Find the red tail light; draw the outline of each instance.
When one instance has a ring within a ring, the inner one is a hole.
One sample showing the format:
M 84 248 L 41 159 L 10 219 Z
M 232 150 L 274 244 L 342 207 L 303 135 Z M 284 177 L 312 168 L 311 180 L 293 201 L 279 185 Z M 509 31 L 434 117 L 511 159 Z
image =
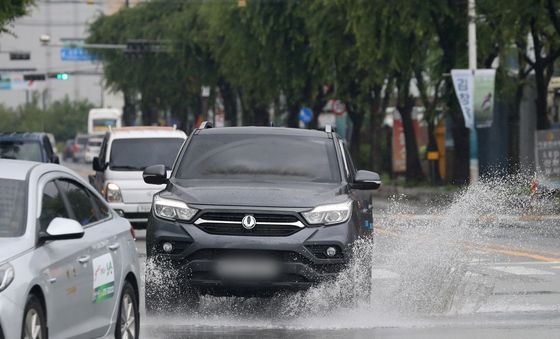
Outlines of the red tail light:
M 74 143 L 73 148 L 73 152 L 76 153 L 77 153 L 78 146 L 77 143 Z

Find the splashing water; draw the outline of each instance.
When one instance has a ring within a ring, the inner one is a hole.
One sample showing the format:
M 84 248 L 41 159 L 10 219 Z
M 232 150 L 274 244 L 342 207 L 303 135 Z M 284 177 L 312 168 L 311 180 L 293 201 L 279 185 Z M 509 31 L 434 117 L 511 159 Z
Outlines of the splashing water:
M 406 199 L 402 197 L 393 197 L 389 208 L 383 215 L 375 215 L 376 232 L 373 238 L 358 240 L 353 249 L 353 258 L 349 266 L 334 280 L 325 282 L 306 291 L 288 294 L 281 294 L 265 300 L 257 299 L 203 297 L 199 313 L 203 318 L 217 315 L 242 319 L 294 319 L 323 317 L 329 315 L 359 311 L 379 315 L 395 314 L 401 317 L 413 315 L 426 315 L 473 312 L 480 308 L 492 293 L 496 282 L 494 278 L 473 272 L 470 268 L 476 262 L 482 260 L 485 253 L 479 250 L 496 235 L 496 231 L 512 218 L 529 214 L 546 214 L 552 212 L 557 205 L 550 199 L 535 200 L 529 196 L 527 175 L 518 175 L 484 180 L 460 191 L 445 205 L 426 207 L 423 219 L 409 215 Z M 152 266 L 150 279 L 156 279 L 166 284 L 172 277 L 159 275 Z

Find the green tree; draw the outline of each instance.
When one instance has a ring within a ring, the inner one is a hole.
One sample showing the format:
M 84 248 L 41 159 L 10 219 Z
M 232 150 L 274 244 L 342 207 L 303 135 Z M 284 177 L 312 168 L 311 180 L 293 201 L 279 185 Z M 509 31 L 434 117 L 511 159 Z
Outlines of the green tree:
M 0 34 L 3 33 L 9 32 L 9 30 L 6 26 L 10 24 L 15 18 L 20 17 L 26 15 L 29 9 L 35 2 L 34 0 L 2 0 L 0 3 Z

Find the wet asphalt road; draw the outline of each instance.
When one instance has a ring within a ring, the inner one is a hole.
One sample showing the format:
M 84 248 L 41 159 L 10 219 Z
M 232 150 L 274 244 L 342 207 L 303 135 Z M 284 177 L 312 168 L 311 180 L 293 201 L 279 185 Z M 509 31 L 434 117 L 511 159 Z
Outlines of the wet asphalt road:
M 456 281 L 457 273 L 450 273 L 448 277 L 437 277 L 443 270 L 432 270 L 440 264 L 429 252 L 416 252 L 426 250 L 420 245 L 407 247 L 408 253 L 388 250 L 392 244 L 414 241 L 430 243 L 430 239 L 424 240 L 420 237 L 406 238 L 407 227 L 402 232 L 381 223 L 377 225 L 376 237 L 378 256 L 387 258 L 373 269 L 374 292 L 370 304 L 349 306 L 332 302 L 326 288 L 302 299 L 320 304 L 327 304 L 326 308 L 310 308 L 292 315 L 282 311 L 287 301 L 250 300 L 204 297 L 200 312 L 193 314 L 178 314 L 149 317 L 142 312 L 141 338 L 405 338 L 560 338 L 560 221 L 550 220 L 546 221 L 522 220 L 501 225 L 475 243 L 449 240 L 452 254 L 447 257 L 461 263 L 460 279 Z M 412 310 L 400 307 L 407 302 L 394 302 L 399 299 L 413 299 L 422 293 L 431 294 L 433 290 L 426 287 L 438 282 L 459 281 L 446 285 L 452 295 L 449 304 L 444 310 L 434 307 L 427 298 L 421 300 L 423 308 Z M 139 229 L 137 245 L 141 261 L 145 262 L 145 231 Z M 84 176 L 90 171 L 86 165 L 68 165 Z M 394 286 L 411 286 L 411 296 Z M 382 209 L 388 205 L 384 200 L 377 203 Z M 436 241 L 445 243 L 446 237 Z M 423 254 L 427 263 L 423 268 Z M 407 225 L 414 225 L 415 221 L 411 220 Z

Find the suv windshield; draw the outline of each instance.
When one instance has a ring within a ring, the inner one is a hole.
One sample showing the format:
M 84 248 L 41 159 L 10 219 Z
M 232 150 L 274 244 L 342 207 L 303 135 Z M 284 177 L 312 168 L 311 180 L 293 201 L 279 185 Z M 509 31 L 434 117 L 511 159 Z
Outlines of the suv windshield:
M 113 141 L 111 147 L 110 160 L 109 165 L 111 170 L 142 170 L 149 166 L 157 164 L 164 164 L 167 169 L 171 169 L 172 165 L 183 142 L 182 138 L 137 138 L 133 139 L 118 139 Z
M 5 140 L 0 142 L 0 158 L 11 159 L 25 160 L 42 162 L 41 147 L 38 141 L 21 141 Z
M 27 204 L 25 200 L 26 193 L 25 185 L 25 181 L 21 180 L 0 179 L 0 237 L 14 237 L 21 236 L 25 230 L 25 212 L 27 209 Z
M 192 139 L 181 161 L 176 174 L 177 179 L 225 179 L 263 181 L 310 182 L 332 183 L 341 181 L 334 145 L 332 139 L 294 136 L 246 135 L 199 135 Z

